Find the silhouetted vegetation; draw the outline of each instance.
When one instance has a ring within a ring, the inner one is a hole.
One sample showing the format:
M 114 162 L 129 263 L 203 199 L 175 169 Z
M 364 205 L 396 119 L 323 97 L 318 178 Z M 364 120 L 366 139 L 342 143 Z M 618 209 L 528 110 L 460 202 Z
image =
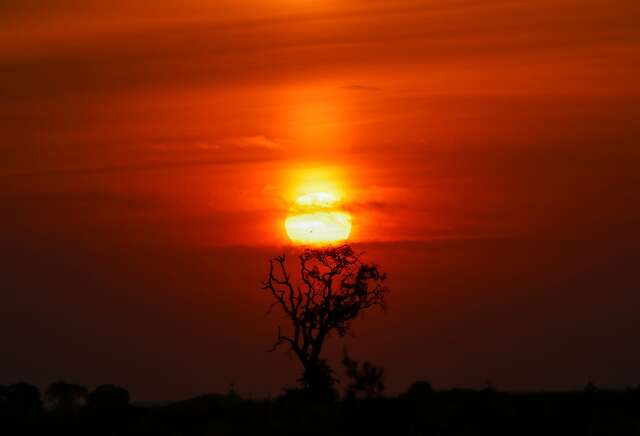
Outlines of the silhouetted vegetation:
M 62 413 L 72 413 L 78 410 L 85 404 L 88 390 L 85 386 L 68 383 L 65 381 L 51 383 L 46 393 L 46 397 L 52 408 Z
M 121 410 L 125 409 L 129 406 L 130 398 L 129 392 L 125 389 L 111 384 L 101 385 L 88 395 L 87 400 L 87 408 L 96 411 L 108 411 Z
M 309 397 L 304 390 L 291 390 L 273 400 L 244 400 L 233 391 L 225 395 L 206 395 L 167 405 L 142 407 L 129 404 L 129 394 L 124 388 L 104 384 L 88 394 L 85 404 L 74 403 L 73 413 L 60 413 L 59 409 L 43 407 L 39 389 L 24 382 L 0 387 L 0 435 L 46 434 L 87 435 L 319 435 L 519 435 L 561 434 L 606 435 L 638 435 L 640 430 L 640 388 L 615 391 L 600 389 L 591 384 L 581 392 L 506 393 L 489 389 L 474 390 L 460 389 L 443 391 L 433 390 L 427 381 L 415 382 L 405 393 L 395 397 L 373 396 L 350 396 L 343 401 L 318 401 Z M 62 387 L 64 395 L 80 390 L 56 384 L 53 392 Z M 358 380 L 365 365 L 355 365 L 351 359 L 348 368 L 358 367 Z
M 348 244 L 336 247 L 306 248 L 299 257 L 299 283 L 294 281 L 287 268 L 284 255 L 271 259 L 269 274 L 263 288 L 270 291 L 274 299 L 273 307 L 279 307 L 291 322 L 290 332 L 284 334 L 279 327 L 277 340 L 272 351 L 285 344 L 296 355 L 303 368 L 302 376 L 299 380 L 302 387 L 308 395 L 317 399 L 332 399 L 336 397 L 333 372 L 320 356 L 326 339 L 333 333 L 343 336 L 350 330 L 352 321 L 356 319 L 361 312 L 372 307 L 383 307 L 388 290 L 384 283 L 386 276 L 375 265 L 362 263 L 359 255 Z
M 346 348 L 341 362 L 345 369 L 346 375 L 350 381 L 346 393 L 348 398 L 353 398 L 362 395 L 367 398 L 372 398 L 381 394 L 385 390 L 384 379 L 384 372 L 383 368 L 377 367 L 370 362 L 366 361 L 361 364 L 350 357 Z

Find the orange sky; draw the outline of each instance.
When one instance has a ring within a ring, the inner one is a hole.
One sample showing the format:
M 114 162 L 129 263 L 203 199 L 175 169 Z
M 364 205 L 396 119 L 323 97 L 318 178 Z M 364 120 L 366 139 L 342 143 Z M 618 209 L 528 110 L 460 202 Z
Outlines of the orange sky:
M 573 244 L 594 244 L 600 252 L 621 255 L 621 289 L 635 289 L 626 249 L 639 244 L 640 84 L 640 7 L 635 0 L 546 0 L 524 1 L 420 0 L 410 1 L 354 0 L 140 1 L 136 2 L 4 0 L 0 6 L 0 199 L 2 236 L 10 249 L 25 253 L 25 262 L 43 277 L 63 269 L 49 265 L 56 256 L 82 259 L 86 251 L 110 258 L 103 272 L 85 279 L 107 298 L 128 287 L 114 262 L 116 252 L 131 262 L 131 270 L 152 273 L 168 268 L 140 254 L 161 249 L 163 260 L 181 262 L 165 252 L 175 249 L 191 260 L 202 249 L 222 253 L 231 246 L 252 252 L 251 275 L 257 281 L 262 273 L 255 252 L 275 254 L 287 242 L 282 223 L 299 182 L 319 175 L 340 185 L 354 220 L 353 241 L 370 246 L 383 262 L 406 261 L 392 267 L 401 289 L 422 268 L 414 259 L 427 258 L 443 271 L 466 268 L 467 255 L 494 268 L 497 294 L 512 302 L 500 275 L 520 274 L 524 282 L 546 274 L 524 268 L 530 257 L 501 268 L 502 244 L 540 243 L 531 255 L 542 262 L 548 242 L 562 261 L 578 266 L 582 261 Z M 37 292 L 16 271 L 25 266 L 14 261 L 7 281 L 13 297 Z M 50 304 L 66 313 L 86 306 L 51 297 Z M 198 288 L 191 276 L 176 272 L 175 287 Z M 471 241 L 488 244 L 484 254 L 456 248 Z M 426 304 L 430 300 L 419 290 L 396 289 Z M 398 257 L 389 257 L 381 247 L 406 247 Z M 399 331 L 428 329 L 426 325 L 398 325 Z M 141 383 L 140 396 L 162 395 Z M 238 301 L 231 299 L 226 312 L 239 315 Z M 191 394 L 196 388 L 176 387 L 171 395 Z M 462 299 L 459 307 L 468 317 L 474 311 Z M 79 270 L 100 271 L 89 259 Z M 456 286 L 440 277 L 437 290 Z M 455 247 L 432 254 L 433 244 Z M 593 266 L 604 275 L 610 263 Z M 6 371 L 17 376 L 18 360 Z M 57 280 L 80 283 L 63 273 Z M 44 318 L 49 308 L 31 309 Z M 514 375 L 512 386 L 528 384 Z M 240 260 L 231 271 L 243 270 Z M 225 275 L 220 286 L 233 280 Z

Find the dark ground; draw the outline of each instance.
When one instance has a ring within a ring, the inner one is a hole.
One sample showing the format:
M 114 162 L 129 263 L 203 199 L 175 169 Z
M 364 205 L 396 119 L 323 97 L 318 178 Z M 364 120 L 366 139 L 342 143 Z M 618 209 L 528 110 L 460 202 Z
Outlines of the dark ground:
M 128 404 L 90 403 L 67 410 L 47 410 L 22 398 L 0 397 L 0 435 L 38 434 L 97 435 L 285 435 L 303 434 L 324 435 L 485 435 L 539 435 L 550 434 L 571 435 L 640 435 L 640 388 L 617 391 L 603 391 L 591 386 L 581 392 L 503 393 L 492 389 L 431 391 L 427 384 L 416 384 L 409 392 L 399 396 L 322 402 L 309 401 L 299 392 L 294 391 L 279 398 L 268 400 L 244 400 L 234 394 L 201 396 L 190 400 L 158 406 L 133 406 Z

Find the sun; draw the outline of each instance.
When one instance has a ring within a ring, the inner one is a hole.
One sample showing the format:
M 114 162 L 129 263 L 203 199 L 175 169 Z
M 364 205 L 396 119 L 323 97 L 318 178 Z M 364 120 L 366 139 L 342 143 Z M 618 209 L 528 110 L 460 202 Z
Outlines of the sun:
M 288 236 L 294 243 L 310 245 L 322 245 L 347 240 L 350 234 L 352 226 L 351 215 L 347 212 L 341 209 L 340 197 L 330 192 L 311 192 L 298 197 L 285 221 L 285 228 Z

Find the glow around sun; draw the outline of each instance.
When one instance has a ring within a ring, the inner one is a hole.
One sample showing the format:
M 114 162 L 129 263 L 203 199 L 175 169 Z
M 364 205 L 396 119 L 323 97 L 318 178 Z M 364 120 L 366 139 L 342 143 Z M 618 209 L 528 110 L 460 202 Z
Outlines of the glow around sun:
M 298 197 L 285 221 L 285 229 L 290 239 L 295 243 L 313 245 L 330 244 L 348 239 L 352 229 L 351 214 L 341 209 L 341 201 L 337 195 L 327 192 L 311 192 Z

